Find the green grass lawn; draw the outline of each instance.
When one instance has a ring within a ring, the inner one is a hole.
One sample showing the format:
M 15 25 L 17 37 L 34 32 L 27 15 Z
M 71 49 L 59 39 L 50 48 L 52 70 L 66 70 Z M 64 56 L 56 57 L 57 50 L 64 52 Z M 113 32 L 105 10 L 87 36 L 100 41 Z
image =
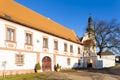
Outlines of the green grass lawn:
M 0 76 L 0 80 L 71 80 L 69 79 L 68 78 L 65 74 L 64 76 L 64 71 L 62 72 L 63 71 L 59 72 L 48 72 L 34 73 L 28 74 L 14 75 L 6 76 L 4 79 L 3 76 Z M 68 72 L 70 71 L 65 71 Z
M 14 75 L 7 76 L 3 78 L 3 76 L 0 76 L 0 80 L 75 80 L 73 79 L 77 77 L 70 77 L 73 76 L 83 76 L 88 74 L 87 78 L 91 73 L 93 74 L 94 73 L 99 74 L 97 73 L 109 74 L 110 76 L 111 73 L 116 75 L 120 75 L 119 71 L 120 69 L 120 64 L 116 65 L 115 67 L 111 68 L 96 70 L 98 69 L 74 69 L 62 70 L 59 72 L 54 72 L 50 71 L 52 72 L 48 72 L 34 73 L 28 74 Z
M 46 80 L 47 77 L 48 76 L 42 73 L 33 73 L 31 74 L 25 74 L 17 75 L 7 76 L 3 78 L 1 75 L 0 80 Z

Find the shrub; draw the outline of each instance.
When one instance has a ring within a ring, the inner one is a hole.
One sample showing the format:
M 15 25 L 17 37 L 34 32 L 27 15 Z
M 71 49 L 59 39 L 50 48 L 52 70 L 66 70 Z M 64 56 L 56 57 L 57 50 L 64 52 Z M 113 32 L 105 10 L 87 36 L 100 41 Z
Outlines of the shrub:
M 56 66 L 57 69 L 62 67 L 58 64 Z
M 35 70 L 40 70 L 41 68 L 40 63 L 38 62 L 35 67 Z

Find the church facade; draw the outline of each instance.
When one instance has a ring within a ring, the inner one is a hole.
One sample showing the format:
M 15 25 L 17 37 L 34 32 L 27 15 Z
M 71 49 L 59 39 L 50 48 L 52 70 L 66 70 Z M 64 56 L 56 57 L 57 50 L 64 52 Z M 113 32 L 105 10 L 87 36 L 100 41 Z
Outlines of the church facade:
M 75 32 L 45 17 L 32 11 L 25 7 L 17 3 L 13 0 L 0 0 L 0 75 L 4 75 L 3 74 L 7 75 L 20 74 L 28 73 L 32 73 L 36 72 L 34 71 L 36 63 L 40 62 L 41 70 L 44 71 L 54 71 L 54 67 L 57 63 L 58 64 L 60 65 L 62 69 L 75 68 L 81 67 L 80 66 L 80 54 L 83 53 L 83 46 L 81 42 L 79 40 Z

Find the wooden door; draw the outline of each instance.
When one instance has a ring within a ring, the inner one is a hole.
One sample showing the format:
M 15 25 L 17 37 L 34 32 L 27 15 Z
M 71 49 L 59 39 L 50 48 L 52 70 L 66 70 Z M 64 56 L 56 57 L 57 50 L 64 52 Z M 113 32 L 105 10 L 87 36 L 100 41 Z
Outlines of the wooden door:
M 47 56 L 45 56 L 42 60 L 42 70 L 45 71 L 51 71 L 51 58 Z

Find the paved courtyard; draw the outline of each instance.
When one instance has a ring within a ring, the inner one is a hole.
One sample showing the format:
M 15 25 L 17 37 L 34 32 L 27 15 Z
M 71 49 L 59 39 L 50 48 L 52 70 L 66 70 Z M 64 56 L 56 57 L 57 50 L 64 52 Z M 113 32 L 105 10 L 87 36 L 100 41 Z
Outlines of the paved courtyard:
M 98 70 L 90 69 L 85 70 L 87 69 L 77 70 L 72 70 L 57 72 L 51 74 L 54 74 L 50 76 L 49 75 L 48 80 L 120 80 L 120 63 L 117 67 L 106 69 L 105 69 Z
M 119 63 L 116 67 L 105 69 L 97 70 L 93 69 L 89 69 L 73 70 L 63 70 L 59 72 L 46 72 L 38 73 L 26 74 L 20 75 L 6 76 L 4 79 L 1 75 L 0 80 L 120 80 L 120 65 Z

